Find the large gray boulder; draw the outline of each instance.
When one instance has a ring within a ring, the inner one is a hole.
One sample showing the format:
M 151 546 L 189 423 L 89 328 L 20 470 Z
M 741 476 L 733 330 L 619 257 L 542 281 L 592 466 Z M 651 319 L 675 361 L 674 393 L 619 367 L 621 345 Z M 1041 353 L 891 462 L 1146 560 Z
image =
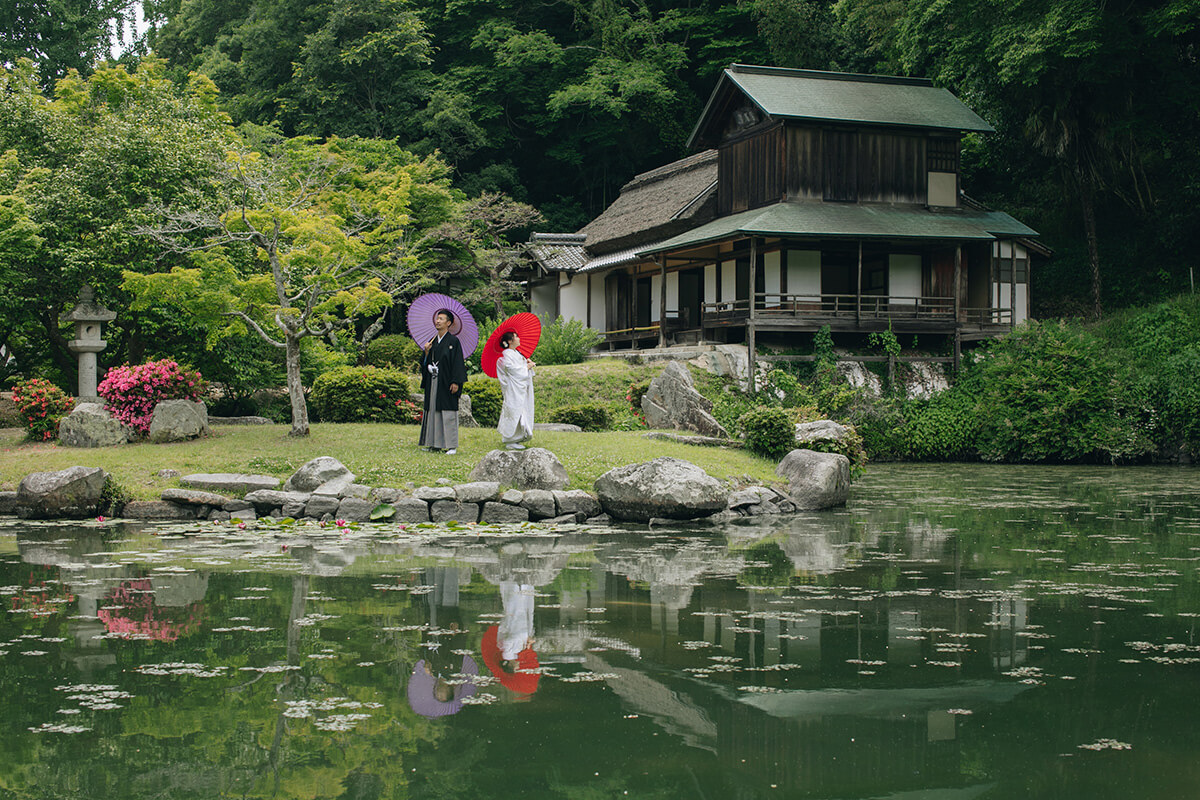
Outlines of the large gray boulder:
M 181 399 L 159 401 L 155 406 L 149 430 L 148 437 L 151 442 L 162 443 L 185 441 L 209 434 L 207 407 L 201 402 Z
M 308 462 L 297 470 L 284 484 L 283 491 L 313 492 L 332 481 L 343 482 L 347 485 L 353 481 L 354 475 L 339 461 L 335 458 L 327 456 L 320 456 Z M 326 494 L 336 494 L 336 492 L 322 492 Z
M 83 518 L 97 515 L 101 509 L 103 493 L 108 476 L 102 469 L 76 466 L 55 472 L 37 472 L 24 477 L 18 487 L 15 508 L 18 517 L 28 519 Z
M 805 449 L 795 449 L 788 453 L 777 467 L 776 474 L 788 480 L 787 494 L 799 510 L 817 510 L 844 505 L 849 498 L 850 476 L 850 462 L 846 456 L 834 453 L 823 453 Z
M 100 404 L 94 403 L 81 403 L 74 408 L 72 412 L 60 421 L 59 430 L 59 439 L 62 444 L 71 447 L 89 448 L 114 446 L 129 443 L 129 431 Z
M 566 470 L 553 453 L 543 448 L 530 448 L 525 450 L 493 450 L 486 454 L 469 476 L 472 481 L 492 481 L 521 490 L 531 489 L 558 490 L 564 489 L 569 481 Z
M 651 518 L 692 519 L 709 516 L 726 508 L 729 491 L 725 484 L 710 476 L 697 466 L 681 459 L 663 457 L 647 462 L 616 468 L 605 473 L 596 480 L 595 487 L 600 504 L 605 512 L 615 519 L 648 522 Z
M 706 436 L 728 438 L 728 433 L 711 414 L 712 403 L 696 391 L 692 377 L 686 366 L 676 361 L 671 361 L 661 374 L 653 380 L 641 401 L 641 407 L 649 427 L 659 429 L 663 428 L 694 431 Z
M 842 443 L 850 433 L 850 428 L 829 420 L 817 420 L 812 422 L 799 423 L 795 425 L 795 438 L 797 447 L 804 448 L 814 443 Z

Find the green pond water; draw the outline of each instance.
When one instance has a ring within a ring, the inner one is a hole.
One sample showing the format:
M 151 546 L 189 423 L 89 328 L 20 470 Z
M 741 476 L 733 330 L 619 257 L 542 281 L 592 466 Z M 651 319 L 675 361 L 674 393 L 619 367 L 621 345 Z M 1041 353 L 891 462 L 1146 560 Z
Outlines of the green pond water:
M 0 531 L 0 798 L 827 798 L 1185 798 L 1200 794 L 1200 474 L 1196 470 L 883 465 L 870 467 L 843 510 L 717 528 L 577 529 L 550 534 L 532 527 L 255 527 L 5 522 Z

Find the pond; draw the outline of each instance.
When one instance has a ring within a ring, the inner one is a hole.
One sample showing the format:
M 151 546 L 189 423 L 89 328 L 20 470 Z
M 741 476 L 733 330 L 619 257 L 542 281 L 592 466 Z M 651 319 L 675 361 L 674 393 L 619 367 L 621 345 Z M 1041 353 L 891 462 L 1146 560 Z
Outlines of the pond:
M 1181 469 L 881 465 L 869 468 L 845 510 L 722 527 L 541 530 L 533 527 L 238 527 L 8 521 L 0 531 L 0 731 L 0 798 L 770 798 L 1180 798 L 1200 786 L 1200 581 L 1200 473 Z

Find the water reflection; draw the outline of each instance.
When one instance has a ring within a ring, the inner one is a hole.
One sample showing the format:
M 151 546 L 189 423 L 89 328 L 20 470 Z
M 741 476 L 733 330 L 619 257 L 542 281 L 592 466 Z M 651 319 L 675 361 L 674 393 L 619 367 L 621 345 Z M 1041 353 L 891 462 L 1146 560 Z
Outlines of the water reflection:
M 948 797 L 1177 797 L 1200 777 L 1196 764 L 1200 597 L 1200 497 L 1190 472 L 896 467 L 874 469 L 846 511 L 697 530 L 578 529 L 559 534 L 528 527 L 235 530 L 217 527 L 20 525 L 0 539 L 0 688 L 4 689 L 5 791 L 16 797 L 69 796 L 86 783 L 89 797 L 525 796 L 834 797 L 942 793 Z

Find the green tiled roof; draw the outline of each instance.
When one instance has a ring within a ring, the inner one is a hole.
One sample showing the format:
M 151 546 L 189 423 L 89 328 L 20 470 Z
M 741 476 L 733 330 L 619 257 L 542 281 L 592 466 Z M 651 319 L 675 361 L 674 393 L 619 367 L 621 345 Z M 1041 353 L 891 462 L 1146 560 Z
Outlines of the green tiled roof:
M 993 128 L 946 89 L 936 87 L 926 79 L 839 73 L 733 64 L 725 70 L 692 135 L 693 141 L 717 108 L 716 100 L 727 90 L 727 84 L 732 83 L 763 111 L 773 118 L 964 131 L 992 132 Z
M 1037 232 L 1003 212 L 966 209 L 933 211 L 917 207 L 810 202 L 784 202 L 720 218 L 639 252 L 644 255 L 680 249 L 743 235 L 756 235 L 778 237 L 868 238 L 888 239 L 991 240 L 1001 236 L 1036 236 Z

